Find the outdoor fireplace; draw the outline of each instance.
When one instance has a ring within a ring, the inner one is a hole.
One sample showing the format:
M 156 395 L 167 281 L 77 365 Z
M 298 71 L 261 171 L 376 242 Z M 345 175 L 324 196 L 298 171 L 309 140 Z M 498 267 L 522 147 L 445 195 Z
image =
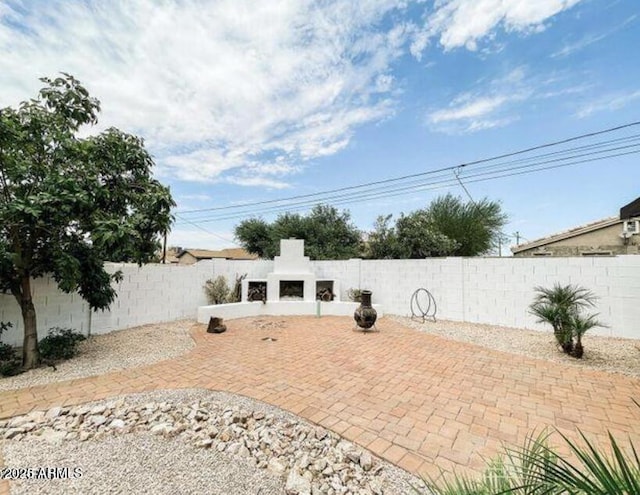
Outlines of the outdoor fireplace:
M 315 302 L 318 298 L 326 302 L 339 301 L 339 285 L 337 280 L 319 280 L 313 272 L 310 258 L 304 255 L 304 240 L 298 239 L 288 239 L 280 241 L 280 256 L 275 256 L 273 271 L 267 275 L 266 279 L 245 279 L 243 282 L 242 301 L 261 300 L 255 297 L 257 287 L 265 287 L 266 302 L 293 301 Z
M 304 300 L 304 281 L 291 281 L 281 280 L 279 283 L 279 300 Z
M 241 302 L 203 306 L 198 308 L 198 322 L 207 323 L 211 317 L 230 319 L 263 315 L 313 315 L 320 317 L 327 315 L 345 316 L 353 315 L 358 306 L 356 302 L 340 301 L 340 281 L 332 278 L 324 278 L 323 273 L 317 276 L 313 269 L 324 270 L 328 267 L 323 263 L 312 263 L 308 257 L 304 255 L 304 240 L 298 239 L 280 240 L 280 255 L 274 258 L 272 271 L 260 278 L 243 278 L 242 283 L 242 295 Z M 381 306 L 376 305 L 378 317 L 382 316 Z M 259 260 L 257 267 L 261 270 L 265 262 Z

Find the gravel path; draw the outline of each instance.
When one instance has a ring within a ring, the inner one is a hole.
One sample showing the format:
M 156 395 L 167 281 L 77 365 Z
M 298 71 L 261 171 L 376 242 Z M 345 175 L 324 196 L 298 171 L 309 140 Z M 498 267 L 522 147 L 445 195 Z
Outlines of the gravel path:
M 421 486 L 420 480 L 384 461 L 375 459 L 376 469 L 366 472 L 350 463 L 345 452 L 361 450 L 356 446 L 330 433 L 321 441 L 305 441 L 304 427 L 313 430 L 314 426 L 287 412 L 259 401 L 232 394 L 193 389 L 189 390 L 148 392 L 83 405 L 85 411 L 101 405 L 110 407 L 112 418 L 118 408 L 139 412 L 155 403 L 169 414 L 203 402 L 220 407 L 219 411 L 248 411 L 251 417 L 257 417 L 256 412 L 263 413 L 267 421 L 271 415 L 273 424 L 285 424 L 287 429 L 303 432 L 293 438 L 294 450 L 283 445 L 279 459 L 290 466 L 283 472 L 274 472 L 272 463 L 260 470 L 258 460 L 246 451 L 243 457 L 229 448 L 234 440 L 215 442 L 208 448 L 195 446 L 193 436 L 189 430 L 179 436 L 155 435 L 148 431 L 123 434 L 108 426 L 110 418 L 98 427 L 92 426 L 91 413 L 83 414 L 84 424 L 72 424 L 63 415 L 47 420 L 25 434 L 1 443 L 6 467 L 56 467 L 81 468 L 82 476 L 72 480 L 24 480 L 11 482 L 11 494 L 161 494 L 200 494 L 268 495 L 285 494 L 290 471 L 307 454 L 312 464 L 319 454 L 337 469 L 347 469 L 357 477 L 367 476 L 380 482 L 375 492 L 365 488 L 356 493 L 369 494 L 378 493 L 394 495 L 415 494 L 411 486 Z M 93 431 L 102 433 L 85 441 L 54 438 L 62 431 Z M 259 437 L 270 444 L 259 449 L 275 453 L 277 442 L 269 427 L 264 426 Z M 313 491 L 304 493 L 341 494 L 347 491 L 325 486 L 325 490 L 317 491 L 324 475 L 315 474 L 320 480 Z M 322 445 L 322 450 L 313 452 L 310 445 Z M 196 418 L 186 424 L 203 426 Z M 236 425 L 234 416 L 227 420 L 231 426 Z M 147 429 L 158 420 L 140 426 Z M 335 475 L 326 475 L 327 480 L 335 479 Z M 76 414 L 72 408 L 67 414 Z M 247 436 L 256 436 L 260 430 Z M 216 407 L 210 407 L 211 415 Z
M 404 325 L 424 332 L 454 340 L 471 343 L 492 349 L 579 367 L 619 373 L 640 378 L 640 340 L 605 337 L 586 334 L 583 338 L 585 352 L 582 359 L 575 359 L 563 353 L 557 349 L 552 331 L 547 332 L 452 321 L 423 322 L 406 317 L 387 316 Z
M 191 350 L 195 344 L 189 333 L 195 322 L 190 319 L 171 322 L 146 325 L 130 329 L 122 330 L 103 335 L 95 335 L 78 345 L 79 353 L 73 360 L 58 363 L 56 372 L 50 367 L 43 367 L 12 377 L 0 378 L 0 391 L 11 390 L 79 378 L 100 375 L 129 368 L 140 367 L 176 357 Z

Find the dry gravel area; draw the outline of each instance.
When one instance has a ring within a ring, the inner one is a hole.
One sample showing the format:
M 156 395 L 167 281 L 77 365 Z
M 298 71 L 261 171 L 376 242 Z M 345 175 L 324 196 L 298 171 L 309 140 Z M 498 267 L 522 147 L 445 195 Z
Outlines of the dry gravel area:
M 83 414 L 85 425 L 64 426 L 64 415 L 35 427 L 33 422 L 23 426 L 31 433 L 0 442 L 6 466 L 12 468 L 41 466 L 82 469 L 82 476 L 72 480 L 24 480 L 11 482 L 11 494 L 20 494 L 152 494 L 289 495 L 343 494 L 350 493 L 341 483 L 328 485 L 323 489 L 308 484 L 305 490 L 290 490 L 290 471 L 298 468 L 275 469 L 280 463 L 260 468 L 256 458 L 214 447 L 231 445 L 223 442 L 205 448 L 197 446 L 185 436 L 169 436 L 143 432 L 120 433 L 106 421 L 91 427 L 91 412 Z M 313 431 L 314 426 L 287 412 L 259 401 L 228 393 L 193 389 L 174 391 L 154 391 L 80 405 L 86 411 L 96 407 L 100 414 L 108 414 L 98 407 L 138 409 L 158 405 L 169 413 L 200 402 L 214 404 L 226 411 L 250 411 L 254 418 L 259 413 L 279 424 Z M 375 468 L 368 473 L 381 482 L 375 490 L 363 489 L 357 493 L 364 495 L 393 495 L 416 494 L 412 486 L 424 488 L 420 480 L 384 461 L 374 458 Z M 334 468 L 352 470 L 354 466 L 343 453 L 359 447 L 341 439 L 335 434 L 327 433 L 322 450 L 329 460 L 337 454 L 341 460 Z M 311 463 L 318 454 L 306 450 L 313 442 L 299 441 L 290 456 L 290 466 L 299 464 L 302 457 L 311 456 Z M 101 432 L 100 436 L 83 440 L 58 438 L 58 434 L 73 430 Z M 275 444 L 266 440 L 265 451 L 276 450 Z M 286 464 L 284 453 L 279 459 Z M 358 476 L 368 474 L 360 469 Z M 267 437 L 275 439 L 267 429 Z M 64 414 L 72 415 L 72 408 Z M 61 421 L 52 426 L 51 421 Z
M 450 339 L 474 344 L 491 349 L 574 366 L 624 374 L 629 376 L 640 377 L 640 340 L 613 338 L 587 334 L 582 338 L 585 351 L 583 359 L 576 359 L 558 351 L 552 331 L 548 332 L 470 323 L 447 321 L 425 322 L 407 317 L 389 316 L 388 317 L 406 326 L 431 334 Z
M 190 331 L 195 323 L 193 320 L 181 320 L 172 322 L 153 324 L 113 332 L 103 335 L 95 335 L 78 344 L 79 354 L 71 360 L 59 363 L 55 372 L 52 367 L 44 367 L 15 376 L 0 379 L 0 391 L 16 389 L 74 379 L 105 374 L 111 372 L 148 365 L 164 360 L 174 358 L 191 350 L 196 345 L 190 335 Z

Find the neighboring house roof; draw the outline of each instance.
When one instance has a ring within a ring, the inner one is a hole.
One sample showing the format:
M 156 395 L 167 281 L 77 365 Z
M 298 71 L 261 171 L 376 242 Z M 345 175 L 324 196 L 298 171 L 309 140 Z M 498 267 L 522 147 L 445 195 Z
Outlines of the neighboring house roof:
M 619 217 L 610 217 L 601 220 L 580 226 L 555 234 L 512 247 L 511 250 L 514 254 L 520 252 L 540 247 L 559 241 L 585 234 L 597 230 L 611 226 L 623 222 Z
M 218 251 L 198 249 L 184 249 L 176 256 L 179 258 L 183 257 L 185 254 L 189 254 L 197 259 L 210 259 L 220 257 L 218 254 Z
M 229 249 L 217 250 L 191 249 L 183 249 L 176 257 L 181 258 L 186 252 L 198 260 L 204 260 L 218 258 L 240 260 L 250 260 L 257 259 L 258 256 L 252 254 L 241 248 L 227 248 Z
M 164 254 L 162 250 L 159 250 L 156 254 L 159 263 L 163 263 L 163 253 L 165 256 L 165 264 L 176 264 L 180 262 L 177 256 L 179 252 L 179 250 L 175 248 L 168 248 Z
M 244 248 L 228 248 L 220 251 L 226 259 L 245 260 L 253 260 L 258 258 L 258 255 L 247 252 Z
M 640 217 L 640 197 L 635 200 L 624 206 L 620 210 L 620 219 L 624 220 L 629 219 L 633 217 Z
M 168 264 L 177 263 L 180 261 L 179 260 L 176 254 L 168 251 L 166 254 L 166 257 L 165 262 Z

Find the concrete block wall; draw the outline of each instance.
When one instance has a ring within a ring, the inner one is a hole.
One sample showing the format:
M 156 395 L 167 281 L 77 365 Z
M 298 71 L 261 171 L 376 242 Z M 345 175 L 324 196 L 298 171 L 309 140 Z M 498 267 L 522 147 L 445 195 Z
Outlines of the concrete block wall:
M 347 294 L 349 289 L 361 287 L 361 266 L 362 260 L 358 259 L 351 259 L 349 260 L 323 261 L 312 261 L 311 265 L 317 279 L 326 279 L 339 281 L 340 291 L 339 297 L 340 301 L 349 302 Z
M 215 259 L 210 261 L 201 262 L 197 264 L 210 263 L 212 266 L 212 272 L 216 276 L 223 275 L 227 280 L 230 287 L 233 287 L 237 276 L 241 276 L 247 273 L 247 278 L 252 279 L 266 279 L 268 273 L 273 271 L 273 260 L 233 260 Z
M 550 287 L 555 283 L 580 285 L 593 291 L 599 298 L 595 310 L 600 314 L 599 319 L 608 326 L 592 330 L 593 334 L 640 339 L 640 256 L 629 255 L 614 257 L 545 258 L 449 258 L 418 260 L 365 260 L 361 262 L 361 288 L 373 290 L 373 301 L 383 305 L 387 313 L 411 315 L 410 298 L 416 289 L 424 287 L 434 295 L 438 309 L 437 318 L 533 329 L 548 329 L 545 325 L 537 323 L 527 309 L 535 295 L 535 286 Z
M 58 290 L 56 282 L 47 277 L 33 280 L 33 296 L 36 309 L 39 338 L 46 336 L 48 329 L 55 326 L 71 328 L 85 334 L 100 334 L 150 323 L 196 317 L 197 307 L 208 304 L 202 288 L 206 280 L 213 275 L 213 267 L 209 262 L 189 266 L 167 265 L 148 265 L 141 267 L 129 264 L 107 264 L 107 271 L 111 273 L 121 269 L 123 276 L 122 282 L 115 284 L 118 296 L 107 311 L 90 311 L 87 303 L 77 294 L 66 294 Z M 22 345 L 23 326 L 20 308 L 12 295 L 0 294 L 0 321 L 13 323 L 13 328 L 2 336 L 2 341 L 14 345 Z
M 640 339 L 640 256 L 627 255 L 614 257 L 539 258 L 445 258 L 418 260 L 367 260 L 315 261 L 311 263 L 317 278 L 336 279 L 340 281 L 341 299 L 347 301 L 346 293 L 350 287 L 373 290 L 373 302 L 382 305 L 385 313 L 410 315 L 410 297 L 416 289 L 423 287 L 431 291 L 438 305 L 437 318 L 515 327 L 545 329 L 527 312 L 537 286 L 551 287 L 554 283 L 583 285 L 600 297 L 596 309 L 607 328 L 592 330 L 596 334 Z M 62 294 L 51 279 L 45 278 L 34 281 L 34 293 L 40 336 L 44 336 L 48 328 L 55 326 L 72 327 L 84 333 L 102 333 L 149 323 L 196 317 L 197 308 L 207 304 L 203 288 L 205 281 L 219 275 L 225 276 L 232 287 L 237 275 L 247 274 L 247 278 L 265 278 L 273 269 L 273 261 L 211 260 L 188 266 L 160 265 L 108 265 L 109 271 L 122 270 L 125 278 L 116 287 L 119 296 L 109 311 L 89 312 L 87 305 L 77 294 Z M 15 326 L 2 340 L 7 343 L 20 344 L 22 336 L 22 321 L 19 308 L 12 296 L 0 294 L 0 321 L 11 321 Z
M 428 260 L 363 260 L 362 265 L 362 289 L 368 289 L 373 291 L 373 301 L 384 306 L 387 313 L 406 315 L 411 315 L 410 303 L 411 295 L 419 288 L 426 288 L 435 296 L 438 307 L 438 314 L 441 319 L 464 320 L 462 300 L 464 296 L 463 283 L 462 258 L 441 258 Z
M 47 277 L 37 279 L 32 281 L 32 292 L 34 304 L 36 309 L 38 328 L 45 329 L 56 327 L 74 328 L 83 333 L 87 334 L 89 321 L 87 304 L 78 294 L 65 294 L 58 290 L 55 281 Z M 2 335 L 2 342 L 14 345 L 21 345 L 23 333 L 22 318 L 20 308 L 13 295 L 0 293 L 0 321 L 12 323 L 13 327 Z

